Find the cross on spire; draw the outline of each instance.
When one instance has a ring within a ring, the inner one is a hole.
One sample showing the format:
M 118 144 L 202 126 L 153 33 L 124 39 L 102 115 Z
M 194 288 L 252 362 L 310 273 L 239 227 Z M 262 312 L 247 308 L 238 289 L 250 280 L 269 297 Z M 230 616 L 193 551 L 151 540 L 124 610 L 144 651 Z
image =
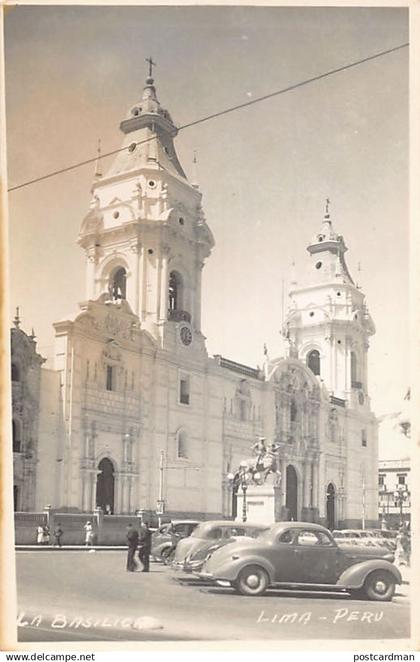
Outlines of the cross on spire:
M 145 58 L 145 61 L 148 62 L 149 66 L 149 77 L 152 77 L 153 73 L 153 66 L 157 66 L 155 62 L 153 60 L 151 56 L 149 58 Z
M 326 199 L 325 211 L 325 215 L 328 216 L 329 214 L 329 210 L 330 200 L 328 196 Z

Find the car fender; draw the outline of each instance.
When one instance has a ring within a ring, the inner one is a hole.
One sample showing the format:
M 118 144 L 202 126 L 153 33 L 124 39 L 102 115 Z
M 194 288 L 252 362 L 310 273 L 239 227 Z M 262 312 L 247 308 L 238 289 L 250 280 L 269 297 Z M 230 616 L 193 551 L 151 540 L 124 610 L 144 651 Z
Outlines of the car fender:
M 275 573 L 275 569 L 273 565 L 269 560 L 259 556 L 250 555 L 240 559 L 237 566 L 235 562 L 235 575 L 234 579 L 236 580 L 240 573 L 246 566 L 253 565 L 257 565 L 265 569 L 269 577 L 270 583 L 274 582 Z
M 385 570 L 394 576 L 396 584 L 402 584 L 402 579 L 401 574 L 397 567 L 388 561 L 379 559 L 371 559 L 358 563 L 347 568 L 340 576 L 337 582 L 337 585 L 349 588 L 361 588 L 365 582 L 367 575 L 376 570 Z

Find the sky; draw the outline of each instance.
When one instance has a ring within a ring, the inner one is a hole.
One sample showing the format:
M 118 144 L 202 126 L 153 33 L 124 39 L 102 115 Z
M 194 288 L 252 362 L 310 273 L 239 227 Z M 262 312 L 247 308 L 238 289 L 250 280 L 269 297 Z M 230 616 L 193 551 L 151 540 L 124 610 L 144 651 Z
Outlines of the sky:
M 322 222 L 326 196 L 331 200 L 330 210 L 335 230 L 345 236 L 349 269 L 362 288 L 377 329 L 369 348 L 369 386 L 373 410 L 379 415 L 399 410 L 408 386 L 408 49 L 404 49 L 274 98 L 180 132 L 174 143 L 186 174 L 193 175 L 193 152 L 197 151 L 197 172 L 207 220 L 217 243 L 203 271 L 203 326 L 209 352 L 254 366 L 262 363 L 264 342 L 272 359 L 281 351 L 282 283 L 289 281 L 291 263 L 295 260 L 298 279 L 308 256 L 306 248 Z M 159 99 L 178 126 L 277 90 L 408 41 L 408 14 L 405 8 L 165 7 L 16 7 L 6 15 L 6 102 L 9 187 L 95 155 L 98 137 L 105 152 L 119 147 L 123 139 L 118 125 L 132 105 L 139 100 L 147 72 L 145 58 L 151 55 L 157 64 L 154 74 Z M 23 329 L 35 329 L 39 350 L 45 357 L 53 353 L 53 322 L 76 312 L 78 302 L 84 300 L 84 256 L 76 241 L 81 223 L 88 210 L 94 166 L 89 165 L 9 194 L 10 237 L 10 318 L 19 304 Z

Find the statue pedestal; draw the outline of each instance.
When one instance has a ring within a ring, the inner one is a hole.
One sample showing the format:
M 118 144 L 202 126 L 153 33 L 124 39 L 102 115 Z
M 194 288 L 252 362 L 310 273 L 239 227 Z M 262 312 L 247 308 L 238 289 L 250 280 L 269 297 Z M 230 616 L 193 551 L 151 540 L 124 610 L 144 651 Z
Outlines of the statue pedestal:
M 246 507 L 246 518 L 247 522 L 258 524 L 265 524 L 269 525 L 287 518 L 285 508 L 281 506 L 281 496 L 280 487 L 267 483 L 260 486 L 256 485 L 248 486 L 245 497 Z M 244 496 L 240 487 L 237 496 L 237 513 L 236 522 L 243 521 L 244 503 Z

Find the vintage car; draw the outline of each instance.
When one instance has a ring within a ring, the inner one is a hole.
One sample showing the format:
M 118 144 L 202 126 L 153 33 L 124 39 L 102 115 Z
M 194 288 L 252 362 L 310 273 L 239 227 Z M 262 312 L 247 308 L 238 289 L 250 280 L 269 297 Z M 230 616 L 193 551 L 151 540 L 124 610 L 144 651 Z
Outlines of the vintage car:
M 157 531 L 153 533 L 152 538 L 151 554 L 154 559 L 166 563 L 170 561 L 173 556 L 175 547 L 180 540 L 188 537 L 200 523 L 198 520 L 175 520 L 161 526 Z
M 231 586 L 244 595 L 253 596 L 261 595 L 270 587 L 301 589 L 331 590 L 342 592 L 362 593 L 372 600 L 387 601 L 391 600 L 394 594 L 396 584 L 400 584 L 402 580 L 399 570 L 393 565 L 394 555 L 385 548 L 344 545 L 338 546 L 329 530 L 320 525 L 302 522 L 281 522 L 271 526 L 269 530 L 262 534 L 257 539 L 238 542 L 215 551 L 205 564 L 199 574 L 201 578 L 214 581 L 225 586 Z
M 263 525 L 248 523 L 238 523 L 225 520 L 203 522 L 196 528 L 190 537 L 179 542 L 175 551 L 175 555 L 172 565 L 173 569 L 188 572 L 195 572 L 199 571 L 208 557 L 216 550 L 225 545 L 236 542 L 238 538 L 242 538 L 253 539 L 268 528 L 267 525 Z

